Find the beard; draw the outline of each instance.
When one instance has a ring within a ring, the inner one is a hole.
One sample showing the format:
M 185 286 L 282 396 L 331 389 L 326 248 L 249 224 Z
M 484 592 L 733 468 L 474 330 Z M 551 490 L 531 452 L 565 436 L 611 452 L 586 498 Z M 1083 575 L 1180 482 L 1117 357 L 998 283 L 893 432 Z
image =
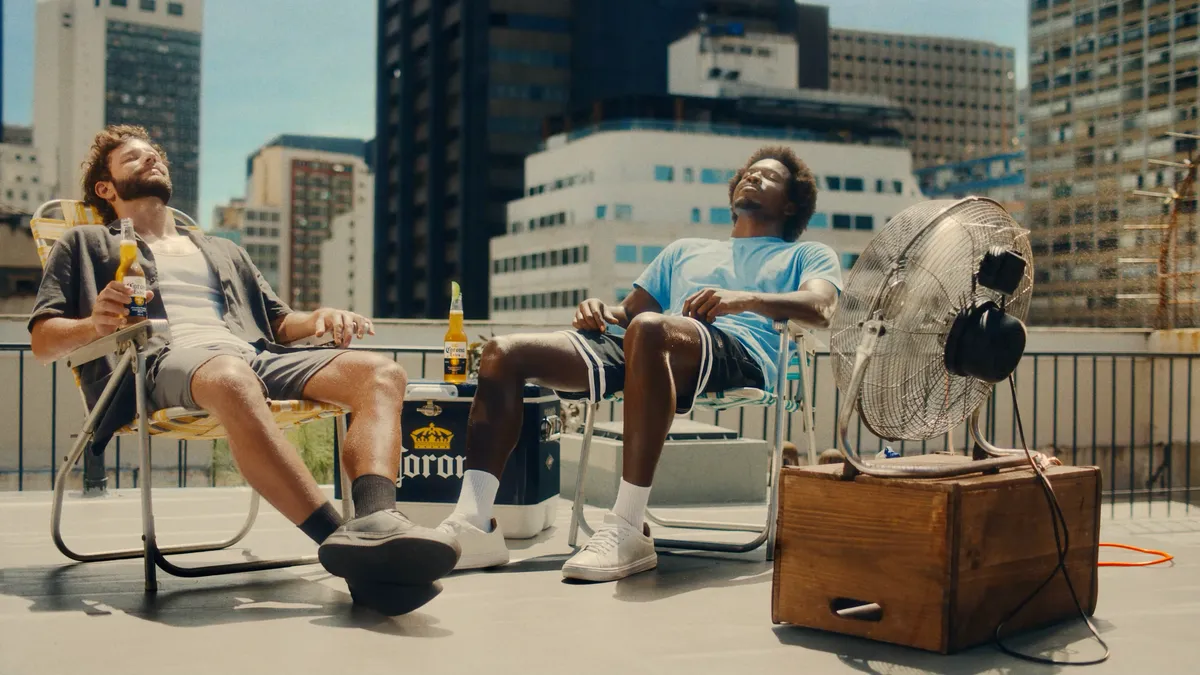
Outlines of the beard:
M 168 205 L 173 193 L 173 185 L 167 176 L 154 176 L 143 174 L 137 174 L 113 183 L 114 190 L 119 198 L 124 201 L 131 201 L 143 198 L 159 198 L 164 205 Z
M 739 195 L 734 201 L 732 206 L 735 210 L 744 212 L 760 210 L 762 206 L 759 202 L 745 195 Z

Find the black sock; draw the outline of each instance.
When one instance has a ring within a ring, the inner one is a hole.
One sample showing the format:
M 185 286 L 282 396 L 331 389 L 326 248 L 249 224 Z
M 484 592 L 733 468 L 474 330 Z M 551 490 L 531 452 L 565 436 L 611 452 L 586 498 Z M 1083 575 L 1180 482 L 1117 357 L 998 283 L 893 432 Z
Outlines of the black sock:
M 319 545 L 343 523 L 342 517 L 331 503 L 327 502 L 315 511 L 298 527 Z
M 394 480 L 380 475 L 367 474 L 357 477 L 352 483 L 352 496 L 356 518 L 366 516 L 379 511 L 395 509 L 396 503 L 396 488 Z

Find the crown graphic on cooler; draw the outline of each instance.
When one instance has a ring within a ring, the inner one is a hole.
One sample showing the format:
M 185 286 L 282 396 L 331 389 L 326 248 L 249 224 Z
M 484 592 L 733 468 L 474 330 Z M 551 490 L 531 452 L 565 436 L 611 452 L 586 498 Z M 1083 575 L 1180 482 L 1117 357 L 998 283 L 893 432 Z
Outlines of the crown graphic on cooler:
M 438 427 L 432 423 L 428 426 L 412 431 L 411 435 L 415 449 L 438 450 L 449 450 L 451 446 L 451 442 L 454 436 L 453 432 L 443 428 Z

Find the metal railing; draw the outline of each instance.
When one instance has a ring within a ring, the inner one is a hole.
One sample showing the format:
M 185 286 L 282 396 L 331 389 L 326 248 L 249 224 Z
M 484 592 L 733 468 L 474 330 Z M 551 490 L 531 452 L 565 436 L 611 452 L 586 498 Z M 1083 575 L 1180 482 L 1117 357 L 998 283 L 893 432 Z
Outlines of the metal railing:
M 1200 433 L 1200 354 L 1129 352 L 1027 352 L 1015 374 L 1021 422 L 1030 448 L 1058 456 L 1064 463 L 1096 465 L 1102 469 L 1104 495 L 1111 504 L 1144 502 L 1189 508 L 1200 479 Z M 60 457 L 80 425 L 84 410 L 79 394 L 65 369 L 38 364 L 24 344 L 0 344 L 0 376 L 16 399 L 0 406 L 0 490 L 48 489 Z M 155 458 L 155 482 L 181 487 L 216 483 L 216 470 L 211 464 L 212 442 L 175 441 L 174 461 Z M 818 352 L 806 390 L 814 406 L 818 451 L 834 447 L 835 412 L 844 401 L 834 381 L 829 352 Z M 970 440 L 965 424 L 950 434 L 923 441 L 892 442 L 876 437 L 860 419 L 851 434 L 855 447 L 863 455 L 879 453 L 886 447 L 902 455 L 970 451 Z M 1021 446 L 1011 394 L 1006 384 L 996 387 L 984 407 L 983 430 L 996 445 L 1015 448 Z M 768 407 L 745 407 L 721 412 L 697 411 L 690 418 L 734 429 L 747 438 L 769 438 L 772 425 Z M 440 379 L 440 347 L 389 346 L 355 348 L 380 353 L 403 365 L 413 379 Z M 120 436 L 111 443 L 105 458 L 115 488 L 136 486 L 139 479 L 134 461 L 123 462 Z M 785 437 L 803 449 L 805 437 L 801 415 L 788 415 Z M 613 402 L 601 407 L 598 422 L 621 419 L 621 404 Z M 69 390 L 72 401 L 58 400 Z M 332 462 L 337 485 L 337 461 Z M 172 440 L 159 439 L 159 448 Z

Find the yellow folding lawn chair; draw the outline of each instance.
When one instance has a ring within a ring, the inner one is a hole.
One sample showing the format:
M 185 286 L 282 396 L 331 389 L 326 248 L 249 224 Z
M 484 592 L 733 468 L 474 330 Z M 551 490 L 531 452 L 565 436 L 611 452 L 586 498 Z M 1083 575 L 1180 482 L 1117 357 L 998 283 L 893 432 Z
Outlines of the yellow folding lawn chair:
M 198 577 L 272 569 L 317 563 L 316 556 L 187 567 L 178 566 L 167 560 L 168 555 L 220 550 L 234 545 L 248 534 L 256 520 L 261 496 L 252 491 L 248 516 L 241 529 L 229 539 L 223 541 L 166 547 L 157 545 L 151 494 L 151 467 L 149 441 L 151 435 L 187 440 L 211 440 L 225 437 L 226 433 L 218 421 L 203 410 L 191 410 L 179 407 L 150 411 L 145 390 L 146 361 L 144 349 L 152 335 L 166 329 L 165 321 L 154 320 L 140 323 L 120 330 L 80 348 L 63 358 L 79 383 L 78 367 L 101 358 L 113 360 L 113 374 L 94 406 L 86 412 L 83 426 L 56 477 L 51 520 L 51 534 L 57 548 L 67 557 L 82 562 L 144 558 L 146 591 L 157 591 L 156 568 L 179 577 Z M 143 536 L 142 548 L 79 554 L 63 542 L 60 526 L 67 476 L 93 438 L 97 422 L 103 417 L 127 369 L 133 371 L 137 408 L 136 420 L 116 431 L 120 435 L 138 435 Z M 32 217 L 31 227 L 41 263 L 45 266 L 53 246 L 69 228 L 80 225 L 105 225 L 100 216 L 93 208 L 74 200 L 53 200 L 40 206 Z M 279 427 L 285 429 L 334 417 L 339 444 L 345 441 L 347 411 L 337 406 L 313 401 L 293 401 L 270 401 L 271 410 Z M 199 230 L 195 222 L 183 213 L 172 209 L 176 222 L 188 228 Z M 349 493 L 343 472 L 343 509 Z

